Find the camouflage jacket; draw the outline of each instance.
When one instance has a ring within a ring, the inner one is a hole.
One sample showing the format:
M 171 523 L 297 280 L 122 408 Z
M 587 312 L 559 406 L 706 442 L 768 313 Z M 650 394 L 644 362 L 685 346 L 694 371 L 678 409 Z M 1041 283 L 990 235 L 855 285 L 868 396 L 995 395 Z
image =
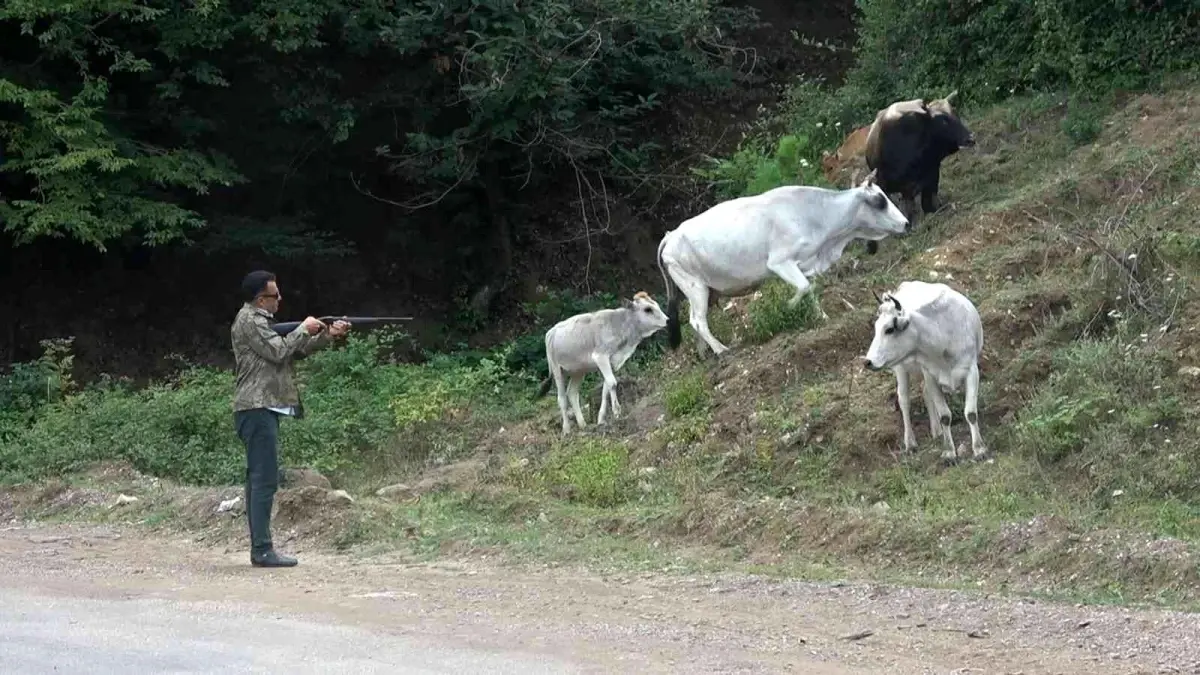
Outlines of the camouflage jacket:
M 326 330 L 315 336 L 309 336 L 301 325 L 286 336 L 279 336 L 270 326 L 268 319 L 272 314 L 245 303 L 236 316 L 231 329 L 231 341 L 236 363 L 236 380 L 233 410 L 238 411 L 260 408 L 295 406 L 298 418 L 304 416 L 298 388 L 294 382 L 293 359 L 297 353 L 307 355 L 327 345 L 331 339 Z

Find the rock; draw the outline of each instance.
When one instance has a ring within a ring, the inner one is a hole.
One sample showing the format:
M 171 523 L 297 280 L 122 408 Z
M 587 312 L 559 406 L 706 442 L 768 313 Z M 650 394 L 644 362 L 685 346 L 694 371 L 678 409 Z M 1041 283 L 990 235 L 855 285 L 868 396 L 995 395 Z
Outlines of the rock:
M 1178 371 L 1178 375 L 1185 376 L 1189 376 L 1195 378 L 1200 378 L 1200 367 L 1194 366 L 1183 366 Z
M 429 476 L 418 482 L 414 489 L 417 494 L 421 494 L 454 488 L 455 482 L 453 477 L 445 474 L 436 474 L 438 475 Z
M 241 496 L 235 496 L 234 498 L 228 499 L 220 502 L 215 511 L 217 513 L 221 513 L 230 511 L 236 507 L 241 501 Z
M 118 497 L 115 505 L 122 505 L 137 502 L 138 498 L 134 496 L 127 495 L 122 493 Z
M 398 483 L 381 488 L 375 492 L 375 496 L 392 501 L 404 501 L 417 496 L 417 492 L 409 485 L 402 483 Z
M 280 473 L 280 486 L 287 488 L 310 486 L 318 487 L 327 490 L 332 489 L 332 485 L 328 478 L 316 471 L 308 468 L 289 468 L 283 469 Z
M 345 508 L 354 502 L 353 498 L 343 490 L 328 490 L 315 486 L 307 485 L 299 487 L 281 490 L 278 494 L 277 499 L 280 520 L 286 522 L 296 519 L 303 519 L 329 508 Z

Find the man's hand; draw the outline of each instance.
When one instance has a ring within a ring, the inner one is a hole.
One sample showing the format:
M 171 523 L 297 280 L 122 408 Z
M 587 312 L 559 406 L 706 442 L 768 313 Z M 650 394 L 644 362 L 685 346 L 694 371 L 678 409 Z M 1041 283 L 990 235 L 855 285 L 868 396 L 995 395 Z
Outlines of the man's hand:
M 349 331 L 351 324 L 341 320 L 337 320 L 329 327 L 330 336 L 334 338 L 339 338 L 345 335 Z
M 325 325 L 315 317 L 309 316 L 304 320 L 302 324 L 306 331 L 310 335 L 315 335 L 325 328 Z

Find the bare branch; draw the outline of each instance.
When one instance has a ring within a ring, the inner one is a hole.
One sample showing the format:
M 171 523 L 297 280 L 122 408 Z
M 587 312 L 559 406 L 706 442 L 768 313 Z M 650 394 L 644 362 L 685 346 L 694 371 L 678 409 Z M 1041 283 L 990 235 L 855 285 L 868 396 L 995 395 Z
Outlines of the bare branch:
M 407 202 L 399 202 L 378 196 L 363 188 L 359 185 L 353 173 L 350 174 L 350 181 L 358 192 L 372 199 L 411 211 L 415 211 L 433 206 L 439 203 L 465 180 L 466 176 L 473 172 L 465 170 L 460 172 L 455 182 L 439 194 L 431 191 L 422 194 L 420 198 L 425 198 L 429 195 L 437 195 L 423 202 L 418 202 L 414 199 Z M 474 167 L 474 161 L 470 165 Z
M 593 250 L 591 242 L 590 230 L 585 207 L 585 201 L 580 180 L 581 172 L 571 159 L 572 166 L 575 168 L 575 175 L 580 202 L 581 219 L 587 245 L 587 260 L 585 264 L 584 279 L 585 293 L 591 294 L 590 281 L 590 267 L 592 259 Z

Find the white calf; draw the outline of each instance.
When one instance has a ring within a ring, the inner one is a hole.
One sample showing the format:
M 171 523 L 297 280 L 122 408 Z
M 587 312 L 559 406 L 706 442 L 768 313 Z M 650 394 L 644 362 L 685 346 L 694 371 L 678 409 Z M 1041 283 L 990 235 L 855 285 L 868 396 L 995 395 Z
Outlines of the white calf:
M 673 284 L 689 300 L 690 324 L 697 334 L 697 348 L 703 355 L 706 344 L 717 356 L 729 349 L 713 336 L 706 321 L 710 288 L 722 295 L 739 296 L 756 290 L 772 273 L 797 289 L 789 303 L 794 307 L 811 286 L 808 277 L 823 273 L 839 258 L 847 245 L 856 238 L 874 241 L 907 232 L 910 222 L 875 184 L 873 171 L 859 186 L 841 191 L 809 186 L 783 186 L 758 195 L 733 199 L 717 204 L 665 234 L 658 248 L 658 263 L 667 287 L 669 344 L 673 350 L 682 341 L 678 317 L 679 293 L 672 293 Z
M 942 392 L 956 393 L 965 385 L 965 417 L 969 425 L 974 459 L 984 458 L 988 452 L 979 429 L 977 402 L 980 378 L 978 363 L 983 347 L 982 323 L 977 309 L 967 297 L 944 284 L 919 281 L 906 281 L 879 299 L 874 338 L 865 357 L 865 365 L 872 370 L 891 369 L 896 378 L 898 401 L 903 420 L 905 451 L 916 449 L 916 440 L 910 418 L 909 376 L 922 373 L 924 398 L 933 438 L 940 436 L 944 439 L 943 461 L 954 462 L 960 457 L 951 437 L 951 411 Z
M 562 430 L 564 435 L 569 433 L 568 397 L 579 427 L 583 428 L 585 424 L 579 401 L 580 387 L 585 374 L 599 370 L 603 378 L 602 401 L 597 420 L 598 425 L 604 424 L 610 400 L 614 419 L 620 416 L 620 405 L 617 398 L 615 373 L 621 368 L 642 341 L 667 325 L 667 318 L 655 300 L 643 291 L 636 294 L 632 301 L 626 300 L 620 309 L 607 309 L 572 316 L 551 327 L 545 335 L 546 354 L 550 375 L 542 384 L 539 396 L 547 393 L 552 377 L 557 386 L 558 402 L 562 418 Z M 569 376 L 569 384 L 564 384 L 564 375 Z

